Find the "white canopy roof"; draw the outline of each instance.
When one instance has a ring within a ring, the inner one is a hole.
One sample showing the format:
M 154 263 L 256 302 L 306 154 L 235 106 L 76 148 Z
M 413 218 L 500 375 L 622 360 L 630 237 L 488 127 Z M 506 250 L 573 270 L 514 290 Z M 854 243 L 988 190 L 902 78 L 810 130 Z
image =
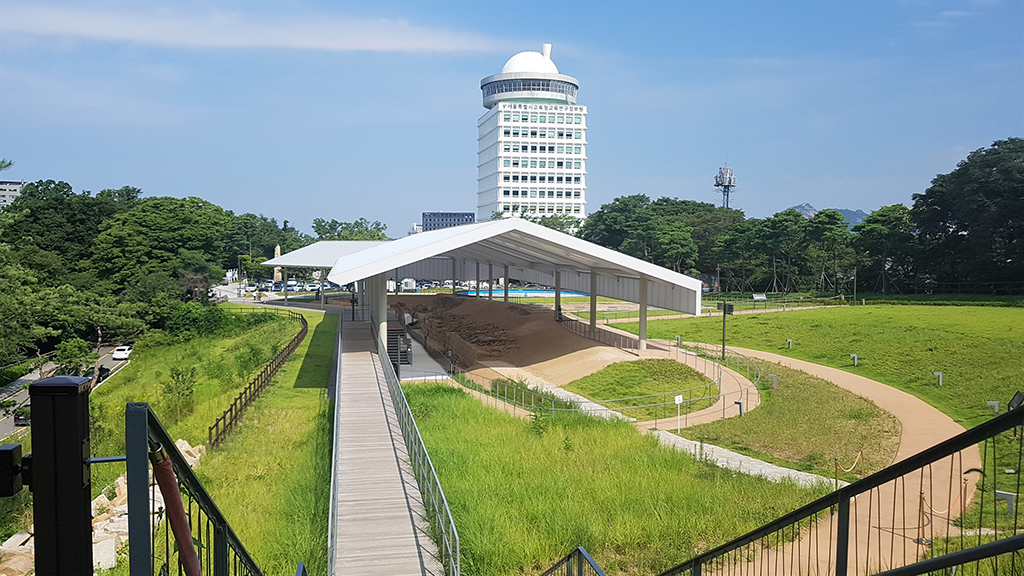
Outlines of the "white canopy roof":
M 700 310 L 701 284 L 699 280 L 519 218 L 508 218 L 417 234 L 340 255 L 327 278 L 334 283 L 345 284 L 395 270 L 398 278 L 406 277 L 435 280 L 476 278 L 475 265 L 480 264 L 482 274 L 486 275 L 488 263 L 495 267 L 494 276 L 503 276 L 503 265 L 511 268 L 509 276 L 554 286 L 554 272 L 561 272 L 561 288 L 589 293 L 591 289 L 590 274 L 597 274 L 597 295 L 639 303 L 640 277 L 648 281 L 648 305 L 695 314 Z M 302 258 L 294 257 L 288 265 L 280 262 L 307 249 L 309 263 L 314 260 L 313 254 L 326 255 L 327 248 L 314 249 L 314 245 L 264 263 L 273 266 L 301 266 Z M 324 264 L 305 264 L 316 267 Z
M 265 266 L 304 268 L 332 268 L 340 257 L 347 256 L 385 243 L 388 241 L 320 241 L 264 262 Z

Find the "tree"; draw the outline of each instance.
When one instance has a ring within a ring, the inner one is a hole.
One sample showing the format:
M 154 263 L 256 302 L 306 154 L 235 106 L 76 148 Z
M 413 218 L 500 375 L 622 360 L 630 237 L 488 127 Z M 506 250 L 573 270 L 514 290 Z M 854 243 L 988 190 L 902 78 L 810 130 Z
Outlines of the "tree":
M 370 222 L 363 217 L 353 222 L 342 222 L 334 220 L 327 221 L 321 218 L 315 218 L 312 224 L 318 240 L 388 240 L 386 233 L 386 226 L 378 221 Z
M 182 367 L 171 367 L 169 380 L 162 382 L 162 399 L 165 410 L 176 420 L 191 414 L 194 408 L 194 397 L 196 381 L 196 366 Z
M 929 276 L 939 280 L 998 281 L 1019 280 L 1024 277 L 1024 138 L 1010 138 L 994 142 L 991 147 L 972 151 L 951 173 L 938 175 L 923 194 L 914 194 L 910 218 L 916 230 L 922 251 L 919 264 Z
M 162 272 L 176 276 L 183 265 L 183 258 L 194 264 L 196 254 L 203 261 L 212 265 L 221 261 L 224 246 L 223 237 L 230 216 L 222 208 L 199 198 L 191 197 L 186 198 L 152 197 L 141 201 L 129 210 L 118 214 L 100 224 L 100 232 L 92 246 L 91 265 L 99 278 L 111 280 L 116 286 L 123 287 L 153 273 Z
M 534 216 L 524 212 L 520 217 L 526 220 L 567 234 L 574 235 L 577 231 L 581 224 L 581 219 L 575 216 L 567 214 L 557 214 L 538 216 Z
M 839 284 L 840 268 L 845 266 L 846 262 L 852 261 L 853 253 L 850 247 L 852 243 L 853 236 L 843 215 L 836 210 L 826 209 L 815 214 L 808 222 L 806 234 L 808 242 L 808 260 L 817 260 L 815 270 L 820 270 L 818 290 L 824 292 L 828 283 L 833 285 L 833 294 L 839 294 Z
M 59 343 L 55 348 L 56 352 L 53 360 L 56 365 L 53 374 L 78 376 L 84 373 L 86 367 L 90 365 L 98 358 L 98 354 L 93 353 L 89 342 L 76 337 Z
M 0 159 L 0 171 L 6 170 L 12 167 L 13 165 L 13 161 L 5 159 Z
M 869 259 L 871 263 L 868 272 L 869 276 L 876 276 L 884 295 L 889 292 L 889 283 L 892 277 L 910 277 L 914 239 L 912 232 L 909 209 L 901 203 L 882 207 L 872 212 L 851 230 L 856 234 L 855 244 Z

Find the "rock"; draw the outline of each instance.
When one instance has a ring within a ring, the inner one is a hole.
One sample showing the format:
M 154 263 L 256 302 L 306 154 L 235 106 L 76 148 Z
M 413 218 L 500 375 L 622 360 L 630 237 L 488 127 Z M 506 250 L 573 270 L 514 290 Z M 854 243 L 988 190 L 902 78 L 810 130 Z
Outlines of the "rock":
M 110 569 L 115 567 L 117 563 L 117 542 L 113 538 L 93 543 L 93 560 L 95 568 L 106 569 Z
M 125 504 L 117 506 L 113 508 L 113 515 L 116 517 L 123 516 L 127 515 L 128 511 L 128 506 L 126 502 Z
M 101 513 L 100 510 L 107 511 L 110 507 L 110 501 L 103 493 L 92 502 L 92 516 L 94 517 Z
M 115 500 L 122 497 L 127 497 L 127 486 L 126 475 L 121 475 L 114 481 L 116 497 Z
M 175 445 L 182 454 L 186 451 L 191 450 L 191 447 L 188 442 L 183 439 L 178 439 L 175 443 Z
M 3 543 L 0 547 L 4 552 L 12 552 L 17 550 L 17 548 L 24 546 L 29 540 L 31 538 L 31 534 L 23 531 L 19 531 L 5 541 Z
M 2 562 L 0 562 L 0 575 L 7 576 L 23 576 L 30 573 L 34 570 L 34 555 L 30 552 L 8 552 L 4 551 Z
M 113 517 L 113 510 L 108 508 L 106 512 L 93 518 L 93 522 L 94 530 L 96 525 L 106 521 Z

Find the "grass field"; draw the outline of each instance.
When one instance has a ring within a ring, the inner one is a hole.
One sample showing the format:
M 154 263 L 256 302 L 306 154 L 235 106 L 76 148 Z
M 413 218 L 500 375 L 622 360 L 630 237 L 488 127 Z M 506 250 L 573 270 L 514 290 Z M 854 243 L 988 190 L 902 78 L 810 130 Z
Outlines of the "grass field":
M 305 562 L 310 574 L 326 574 L 327 527 L 329 511 L 332 428 L 332 407 L 324 396 L 331 370 L 336 329 L 336 315 L 302 310 L 309 323 L 309 334 L 278 373 L 268 388 L 246 412 L 239 424 L 220 447 L 208 450 L 195 472 L 243 544 L 265 574 L 293 573 L 299 561 Z M 187 422 L 171 423 L 156 411 L 173 439 L 182 437 L 179 431 L 188 432 Z M 127 562 L 120 558 L 118 567 L 110 572 L 110 576 L 128 575 Z M 205 428 L 201 439 L 184 438 L 193 444 L 206 443 Z
M 737 316 L 728 319 L 728 344 L 773 352 L 841 369 L 871 378 L 918 396 L 969 428 L 993 416 L 985 401 L 999 401 L 1003 406 L 1023 384 L 1020 379 L 1024 349 L 1024 311 L 1019 308 L 903 306 L 878 305 Z M 685 340 L 721 341 L 721 318 L 708 319 L 656 320 L 649 323 L 648 332 L 651 338 L 673 338 L 678 334 Z M 636 323 L 625 323 L 617 327 L 636 333 Z M 943 371 L 943 386 L 939 387 L 933 371 Z M 854 368 L 850 353 L 858 353 L 858 366 Z M 786 339 L 793 339 L 793 350 L 787 350 Z
M 639 318 L 639 310 L 603 311 L 598 310 L 597 317 L 599 323 L 605 319 Z M 660 316 L 681 315 L 682 313 L 676 311 L 659 309 L 648 309 L 648 318 Z M 571 313 L 585 320 L 590 320 L 590 315 L 589 311 L 580 311 Z
M 829 477 L 834 476 L 834 457 L 845 468 L 852 466 L 858 452 L 863 449 L 863 465 L 855 470 L 856 475 L 839 473 L 842 480 L 852 481 L 890 465 L 899 446 L 900 426 L 895 418 L 869 401 L 817 377 L 770 362 L 756 361 L 767 389 L 761 391 L 762 405 L 739 418 L 732 418 L 695 426 L 683 430 L 681 436 L 734 450 L 764 460 L 788 467 Z M 771 380 L 765 376 L 770 373 L 778 377 L 778 389 L 770 389 Z
M 273 384 L 249 410 L 238 427 L 219 448 L 209 451 L 197 471 L 201 479 L 240 538 L 265 574 L 293 574 L 298 561 L 305 562 L 310 574 L 326 574 L 326 541 L 330 493 L 332 426 L 332 407 L 324 396 L 332 364 L 337 316 L 303 310 L 310 325 L 309 335 L 274 379 Z
M 445 385 L 411 384 L 404 387 L 439 476 L 460 533 L 463 573 L 467 576 L 537 574 L 576 546 L 584 546 L 608 574 L 652 574 L 755 527 L 823 494 L 824 490 L 806 490 L 720 469 L 659 445 L 655 437 L 642 435 L 627 423 L 575 415 L 560 415 L 527 422 L 487 407 L 464 392 Z
M 714 402 L 710 397 L 718 394 L 718 388 L 703 374 L 674 360 L 662 359 L 644 359 L 633 361 L 614 363 L 593 374 L 566 384 L 562 388 L 583 396 L 606 407 L 619 411 L 624 415 L 642 421 L 668 417 L 676 415 L 675 395 L 682 394 L 686 401 L 682 410 L 692 412 L 709 406 Z M 605 400 L 631 398 L 610 402 Z M 653 404 L 669 404 L 673 405 L 649 406 Z
M 182 438 L 192 445 L 206 444 L 209 427 L 251 379 L 300 329 L 300 324 L 275 315 L 272 322 L 229 335 L 198 337 L 183 343 L 136 349 L 129 365 L 92 392 L 90 396 L 91 442 L 94 456 L 124 454 L 124 407 L 129 402 L 149 402 L 161 421 L 175 439 Z M 196 368 L 195 378 L 194 408 L 192 413 L 178 417 L 169 409 L 162 387 L 169 380 L 171 367 Z M 93 467 L 93 490 L 95 497 L 118 476 L 124 473 L 124 464 L 106 464 Z

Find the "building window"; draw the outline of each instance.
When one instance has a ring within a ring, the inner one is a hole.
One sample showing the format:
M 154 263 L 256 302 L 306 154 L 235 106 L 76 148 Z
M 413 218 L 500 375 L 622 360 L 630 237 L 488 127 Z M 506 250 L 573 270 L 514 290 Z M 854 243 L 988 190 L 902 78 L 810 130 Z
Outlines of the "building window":
M 512 192 L 512 196 L 514 197 L 518 197 L 519 193 L 518 190 L 513 190 Z
M 519 131 L 518 129 L 514 129 L 513 131 L 512 129 L 512 136 L 515 137 L 519 137 Z
M 573 184 L 580 184 L 581 182 L 581 177 L 575 175 Z
M 503 166 L 506 167 L 510 167 L 511 162 L 510 159 L 504 159 L 503 162 Z
M 530 137 L 536 138 L 538 134 L 538 131 L 536 130 L 531 130 L 530 133 Z
M 518 122 L 520 118 L 519 115 L 520 114 L 515 114 L 511 117 L 514 122 Z
M 508 197 L 509 195 L 509 191 L 508 189 L 504 189 L 503 192 L 503 196 Z
M 558 115 L 557 120 L 558 123 L 564 123 L 564 116 L 562 115 Z
M 574 168 L 578 169 L 581 168 L 581 162 L 574 162 Z
M 546 123 L 546 115 L 540 115 L 539 118 L 539 122 L 542 123 Z
M 505 152 L 509 152 L 510 150 L 510 144 L 504 144 L 503 147 L 503 151 Z
M 530 207 L 530 212 L 536 212 L 537 210 L 537 208 L 535 204 L 531 204 Z
M 511 114 L 509 113 L 505 113 L 504 116 L 504 121 L 510 121 L 511 117 Z
M 574 138 L 577 139 L 581 139 L 581 131 L 575 131 L 574 134 Z
M 532 168 L 536 168 L 537 166 L 537 161 L 535 160 L 531 160 L 530 163 L 530 167 Z
M 549 213 L 553 213 L 554 211 L 554 206 L 552 205 L 548 205 L 547 208 L 547 212 Z
M 549 198 L 553 198 L 554 196 L 554 191 L 550 190 L 548 191 L 547 192 L 547 197 Z
M 540 130 L 539 133 L 539 137 L 542 138 L 546 138 L 546 131 L 544 130 Z
M 512 166 L 515 167 L 519 167 L 520 161 L 517 159 L 513 159 L 512 162 Z
M 507 137 L 511 135 L 511 129 L 504 129 L 503 134 L 506 138 Z
M 575 205 L 573 209 L 573 212 L 576 213 L 580 212 L 580 207 L 581 206 Z
M 574 123 L 577 124 L 581 124 L 581 116 L 578 115 L 574 117 Z
M 563 182 L 563 178 L 562 176 L 558 176 L 556 181 L 558 182 L 556 183 L 561 183 Z
M 563 206 L 561 205 L 557 205 L 556 210 L 559 213 L 563 211 Z
M 503 211 L 507 211 L 506 212 L 510 210 L 510 205 L 508 204 L 504 204 L 503 207 Z
M 537 191 L 535 190 L 531 190 L 530 193 L 530 197 L 532 198 L 536 198 L 537 196 Z
M 574 153 L 576 154 L 580 154 L 581 152 L 581 148 L 580 146 L 576 146 L 574 149 Z
M 557 167 L 560 168 L 564 167 L 563 166 L 563 161 L 558 161 L 557 163 Z
M 563 197 L 563 193 L 562 190 L 558 190 L 556 193 L 556 197 L 558 198 L 562 198 Z
M 512 146 L 512 150 L 516 152 L 519 152 L 519 144 L 513 144 Z
M 564 153 L 564 147 L 562 146 L 558 146 L 557 148 L 557 152 L 560 153 Z
M 533 123 L 537 123 L 538 121 L 538 116 L 535 114 L 531 114 L 530 117 L 530 122 Z
M 539 167 L 542 168 L 546 168 L 546 161 L 542 160 L 539 163 Z
M 577 199 L 580 198 L 581 193 L 579 192 L 581 191 L 574 191 L 573 196 L 573 197 Z
M 506 174 L 504 174 L 503 177 L 503 181 L 505 182 L 509 182 L 510 180 L 510 175 Z
M 531 175 L 530 178 L 530 182 L 535 183 L 537 180 L 537 176 L 535 175 Z

